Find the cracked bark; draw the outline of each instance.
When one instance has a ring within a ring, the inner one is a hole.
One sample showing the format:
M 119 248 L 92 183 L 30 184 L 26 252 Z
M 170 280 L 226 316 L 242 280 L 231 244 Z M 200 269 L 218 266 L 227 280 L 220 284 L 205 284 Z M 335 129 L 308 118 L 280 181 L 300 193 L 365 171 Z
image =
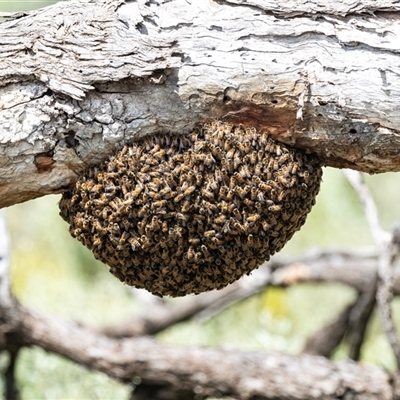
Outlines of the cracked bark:
M 398 101 L 399 73 L 399 7 L 396 1 L 370 1 L 330 4 L 320 1 L 290 2 L 243 0 L 188 2 L 184 0 L 126 2 L 122 0 L 81 2 L 74 0 L 60 3 L 43 10 L 19 14 L 0 25 L 0 206 L 6 206 L 50 193 L 62 192 L 72 183 L 81 169 L 106 157 L 118 147 L 137 138 L 158 133 L 185 134 L 197 124 L 214 118 L 254 126 L 267 131 L 276 139 L 318 154 L 326 166 L 347 167 L 373 173 L 400 170 L 400 146 Z

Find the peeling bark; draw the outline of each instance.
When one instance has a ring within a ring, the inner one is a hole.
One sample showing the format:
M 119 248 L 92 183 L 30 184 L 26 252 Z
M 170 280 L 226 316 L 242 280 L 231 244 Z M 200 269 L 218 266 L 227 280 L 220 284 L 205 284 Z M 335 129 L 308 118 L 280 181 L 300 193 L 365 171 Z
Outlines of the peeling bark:
M 253 126 L 267 131 L 276 139 L 318 154 L 326 165 L 340 168 L 347 167 L 373 173 L 400 170 L 399 97 L 399 7 L 396 1 L 350 1 L 328 4 L 323 1 L 302 2 L 252 1 L 237 0 L 189 2 L 183 0 L 126 2 L 122 0 L 81 2 L 72 0 L 37 11 L 17 15 L 0 26 L 0 206 L 5 206 L 47 194 L 64 191 L 86 165 L 98 162 L 125 143 L 144 136 L 159 133 L 181 134 L 190 131 L 197 124 L 214 118 Z

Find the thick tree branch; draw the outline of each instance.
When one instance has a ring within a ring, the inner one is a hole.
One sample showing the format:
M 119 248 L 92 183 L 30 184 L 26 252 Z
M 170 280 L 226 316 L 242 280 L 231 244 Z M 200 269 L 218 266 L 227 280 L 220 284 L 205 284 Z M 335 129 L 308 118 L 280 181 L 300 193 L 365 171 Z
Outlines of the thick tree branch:
M 199 122 L 215 119 L 255 126 L 268 132 L 276 139 L 317 153 L 326 165 L 352 168 L 369 172 L 399 171 L 398 149 L 400 144 L 397 88 L 400 83 L 397 69 L 399 32 L 398 5 L 392 1 L 332 4 L 294 1 L 285 3 L 235 0 L 223 1 L 189 2 L 183 0 L 142 2 L 132 2 L 100 0 L 83 3 L 73 0 L 38 11 L 20 15 L 0 25 L 0 207 L 46 194 L 64 191 L 81 169 L 106 157 L 117 147 L 136 138 L 161 132 L 173 134 L 187 133 Z
M 353 393 L 353 399 L 392 399 L 389 375 L 377 367 L 359 365 L 349 362 L 333 362 L 322 358 L 306 356 L 296 357 L 270 353 L 235 351 L 219 349 L 172 347 L 160 345 L 146 338 L 123 339 L 117 340 L 107 338 L 81 326 L 49 317 L 27 309 L 21 305 L 16 305 L 18 317 L 8 321 L 10 325 L 16 328 L 21 345 L 35 345 L 64 356 L 86 366 L 106 373 L 110 376 L 127 382 L 138 376 L 147 384 L 163 385 L 178 390 L 192 390 L 196 387 L 198 394 L 220 397 L 231 396 L 238 399 L 269 398 L 308 399 L 317 397 L 310 393 L 318 393 L 318 398 L 337 399 L 338 393 Z

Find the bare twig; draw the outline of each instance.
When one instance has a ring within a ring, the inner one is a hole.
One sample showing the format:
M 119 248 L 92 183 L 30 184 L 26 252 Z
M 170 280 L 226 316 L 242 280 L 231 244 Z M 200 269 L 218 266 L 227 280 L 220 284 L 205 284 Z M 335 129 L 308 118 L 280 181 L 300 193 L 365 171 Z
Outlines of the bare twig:
M 376 302 L 377 284 L 377 274 L 375 276 L 368 286 L 365 291 L 361 293 L 356 302 L 349 315 L 348 334 L 347 338 L 350 345 L 349 354 L 349 358 L 353 360 L 359 360 L 362 345 L 364 341 L 366 330 Z
M 334 320 L 330 322 L 308 338 L 305 345 L 303 352 L 304 353 L 329 357 L 340 343 L 347 333 L 347 338 L 350 344 L 349 354 L 349 358 L 355 360 L 359 359 L 361 347 L 363 342 L 367 325 L 375 303 L 376 287 L 376 278 L 369 284 L 369 288 L 365 292 L 361 293 L 356 301 L 345 308 Z
M 377 209 L 372 196 L 363 178 L 362 174 L 356 171 L 345 170 L 345 175 L 357 193 L 363 206 L 366 217 L 369 224 L 372 236 L 379 251 L 378 268 L 379 283 L 377 293 L 377 301 L 380 311 L 385 331 L 396 358 L 398 368 L 400 368 L 400 342 L 394 322 L 390 305 L 393 295 L 393 267 L 395 259 L 398 253 L 397 238 L 393 235 L 383 230 L 380 223 Z
M 346 333 L 351 312 L 356 303 L 356 302 L 346 307 L 335 319 L 310 336 L 307 340 L 302 353 L 313 355 L 320 355 L 326 357 L 330 357 L 333 352 L 343 339 Z
M 304 282 L 339 282 L 352 287 L 360 293 L 370 284 L 376 274 L 377 254 L 368 250 L 361 251 L 314 251 L 300 257 L 286 256 L 277 256 L 254 272 L 220 291 L 214 291 L 195 296 L 164 302 L 157 301 L 156 303 L 148 302 L 144 305 L 146 311 L 123 323 L 98 329 L 109 336 L 117 338 L 147 335 L 153 335 L 178 323 L 197 317 L 203 321 L 222 311 L 231 305 L 263 291 L 269 285 L 284 287 Z M 396 292 L 400 294 L 400 271 L 396 281 Z
M 9 237 L 7 229 L 4 210 L 0 210 L 0 303 L 3 309 L 6 307 L 9 308 L 13 306 L 14 301 L 11 293 L 9 272 L 10 262 Z
M 344 170 L 345 176 L 356 192 L 358 196 L 363 207 L 366 218 L 369 225 L 371 233 L 373 237 L 375 243 L 380 249 L 384 244 L 385 242 L 390 241 L 390 234 L 384 230 L 381 226 L 377 208 L 372 196 L 364 180 L 363 176 L 360 172 L 352 170 Z
M 5 373 L 5 400 L 17 400 L 20 398 L 19 391 L 16 385 L 15 373 L 16 365 L 17 358 L 19 353 L 19 349 L 9 350 L 9 364 Z

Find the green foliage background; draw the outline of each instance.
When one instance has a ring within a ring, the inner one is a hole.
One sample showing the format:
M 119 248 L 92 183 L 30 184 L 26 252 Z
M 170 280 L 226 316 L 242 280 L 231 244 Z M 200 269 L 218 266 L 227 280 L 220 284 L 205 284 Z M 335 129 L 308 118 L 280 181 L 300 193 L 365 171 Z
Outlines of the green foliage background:
M 12 238 L 12 267 L 13 289 L 20 301 L 39 310 L 94 326 L 107 324 L 124 320 L 139 310 L 129 290 L 107 272 L 107 268 L 93 258 L 90 252 L 69 236 L 68 227 L 58 215 L 58 196 L 47 197 L 7 208 L 8 223 Z M 268 289 L 262 294 L 238 305 L 207 321 L 191 321 L 172 328 L 158 335 L 158 340 L 170 344 L 225 346 L 244 349 L 275 350 L 295 354 L 300 351 L 307 336 L 332 318 L 356 296 L 353 290 L 337 284 L 305 284 L 287 289 Z M 303 228 L 284 249 L 284 253 L 299 254 L 314 248 L 357 248 L 373 245 L 370 233 L 357 198 L 339 170 L 325 169 L 324 180 L 316 205 Z M 99 373 L 89 371 L 69 361 L 38 349 L 24 349 L 18 361 L 17 376 L 23 399 L 128 399 L 130 388 L 114 381 Z M 398 174 L 384 174 L 367 178 L 377 202 L 385 229 L 390 229 L 394 222 L 400 219 Z M 376 316 L 369 328 L 367 340 L 362 353 L 363 361 L 377 364 L 389 369 L 394 368 L 395 364 L 389 346 L 380 326 L 379 320 Z M 0 11 L 11 11 L 36 8 L 56 2 L 32 1 L 0 1 Z M 346 350 L 344 346 L 334 356 L 338 359 L 345 357 Z M 399 304 L 395 301 L 395 317 L 400 323 Z M 0 359 L 0 369 L 6 365 L 6 354 L 1 354 Z

